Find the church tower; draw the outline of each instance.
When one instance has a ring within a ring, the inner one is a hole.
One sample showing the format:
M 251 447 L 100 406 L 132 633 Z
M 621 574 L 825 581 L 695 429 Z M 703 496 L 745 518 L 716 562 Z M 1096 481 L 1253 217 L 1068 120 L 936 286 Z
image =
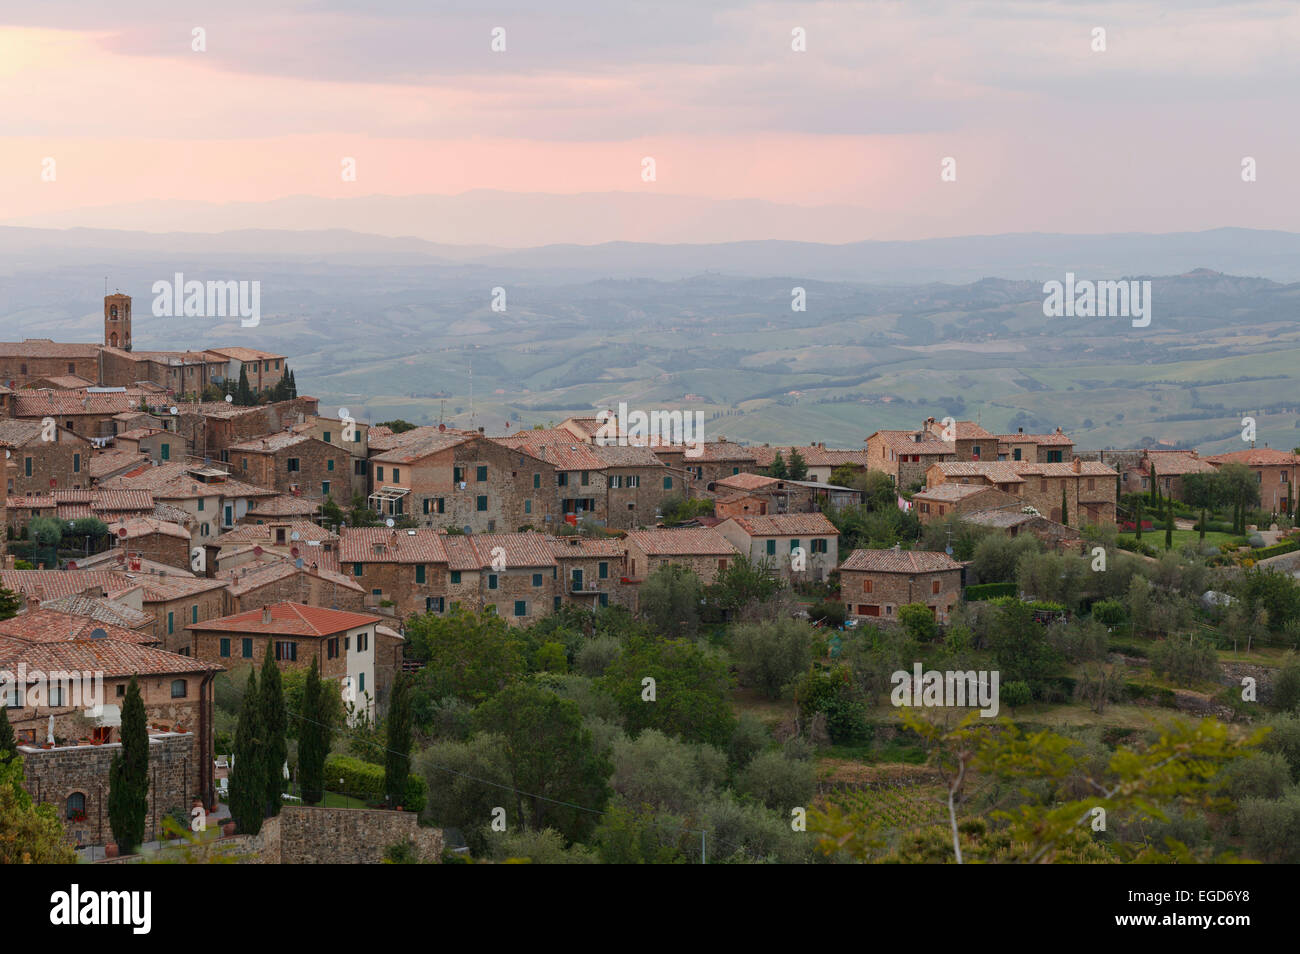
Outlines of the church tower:
M 131 327 L 131 296 L 119 293 L 104 297 L 104 345 L 108 347 L 119 348 L 128 352 L 132 350 Z

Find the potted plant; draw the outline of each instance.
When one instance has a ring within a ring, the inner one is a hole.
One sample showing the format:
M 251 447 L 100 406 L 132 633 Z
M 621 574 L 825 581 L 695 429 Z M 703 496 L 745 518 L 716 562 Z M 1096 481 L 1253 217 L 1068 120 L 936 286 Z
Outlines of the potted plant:
M 118 846 L 114 843 L 107 843 L 105 846 L 105 856 L 108 858 L 114 858 L 118 857 Z
M 233 821 L 228 821 L 222 825 L 221 829 L 223 837 L 229 837 L 236 834 L 236 823 Z

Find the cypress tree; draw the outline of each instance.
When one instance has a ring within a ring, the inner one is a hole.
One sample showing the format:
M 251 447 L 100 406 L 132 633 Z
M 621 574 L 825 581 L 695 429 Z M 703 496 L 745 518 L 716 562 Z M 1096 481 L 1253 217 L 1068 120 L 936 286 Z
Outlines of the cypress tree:
M 1142 529 L 1143 507 L 1141 499 L 1139 497 L 1135 502 L 1135 539 L 1140 540 L 1142 536 Z
M 804 480 L 807 476 L 807 466 L 805 461 L 796 448 L 792 448 L 790 457 L 787 468 L 789 479 L 794 480 Z
M 323 772 L 325 760 L 330 748 L 330 728 L 326 721 L 325 695 L 319 675 L 317 658 L 313 657 L 305 685 L 301 726 L 299 730 L 299 771 L 304 803 L 318 804 L 323 798 Z
M 239 382 L 236 394 L 235 402 L 241 406 L 251 406 L 257 403 L 248 380 L 246 368 L 241 364 Z
M 7 715 L 7 707 L 0 705 L 0 765 L 8 762 L 19 755 L 15 736 Z
M 1172 536 L 1174 525 L 1174 512 L 1172 504 L 1172 498 L 1167 502 L 1166 515 L 1165 538 L 1165 546 L 1166 550 L 1172 549 Z
M 20 596 L 13 591 L 0 586 L 0 620 L 12 618 L 17 615 L 18 611 L 22 605 L 22 600 Z
M 1061 496 L 1061 524 L 1068 526 L 1069 522 L 1067 498 L 1067 492 L 1063 482 Z
M 130 854 L 143 843 L 147 812 L 149 744 L 145 712 L 138 684 L 133 675 L 126 692 L 121 717 L 121 751 L 115 754 L 110 770 L 110 784 L 108 811 L 111 830 L 121 853 Z
M 256 670 L 250 669 L 237 724 L 233 747 L 234 763 L 231 769 L 229 807 L 239 833 L 256 835 L 262 826 L 264 798 L 266 786 L 259 750 L 258 727 L 260 700 L 256 678 Z
M 788 472 L 785 461 L 779 450 L 768 470 L 768 476 L 779 479 L 783 479 L 788 477 Z
M 284 790 L 283 769 L 287 755 L 286 727 L 287 719 L 280 672 L 273 655 L 274 639 L 270 638 L 267 643 L 267 649 L 263 664 L 260 691 L 260 728 L 262 739 L 262 752 L 265 768 L 265 790 L 264 801 L 267 817 L 278 816 L 281 806 L 281 796 Z
M 1157 482 L 1156 471 L 1153 463 L 1151 463 L 1149 473 L 1150 484 L 1149 497 L 1149 501 L 1154 507 L 1157 503 Z
M 385 790 L 389 807 L 401 805 L 410 772 L 410 751 L 412 742 L 409 694 L 409 680 L 403 672 L 395 681 L 389 707 L 387 722 L 385 768 Z

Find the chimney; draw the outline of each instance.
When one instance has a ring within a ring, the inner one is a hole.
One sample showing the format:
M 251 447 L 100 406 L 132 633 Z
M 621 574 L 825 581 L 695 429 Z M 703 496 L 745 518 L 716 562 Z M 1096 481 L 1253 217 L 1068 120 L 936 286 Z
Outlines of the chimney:
M 1072 470 L 1076 473 L 1081 473 L 1081 459 L 1077 456 L 1075 456 L 1072 461 Z
M 485 433 L 485 429 L 482 425 L 478 427 L 478 432 L 481 434 Z
M 269 604 L 262 607 L 262 624 L 270 624 L 272 621 L 272 611 Z
M 1019 426 L 1017 429 L 1017 433 L 1019 434 L 1023 434 L 1024 430 L 1023 426 Z
M 39 610 L 41 603 L 40 598 L 34 595 L 28 595 L 26 606 L 28 612 Z

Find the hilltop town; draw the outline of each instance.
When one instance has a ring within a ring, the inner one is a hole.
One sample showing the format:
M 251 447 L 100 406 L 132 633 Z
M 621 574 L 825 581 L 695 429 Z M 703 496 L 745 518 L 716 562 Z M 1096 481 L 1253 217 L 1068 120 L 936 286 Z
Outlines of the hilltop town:
M 606 411 L 503 433 L 322 414 L 318 400 L 301 393 L 288 356 L 239 347 L 174 352 L 134 350 L 130 296 L 105 296 L 103 343 L 0 342 L 0 446 L 5 447 L 4 560 L 0 583 L 12 609 L 0 623 L 0 669 L 103 673 L 105 702 L 94 711 L 60 695 L 11 697 L 6 712 L 34 800 L 54 806 L 68 843 L 90 854 L 113 842 L 107 809 L 111 756 L 120 746 L 127 686 L 140 687 L 154 765 L 145 840 L 164 840 L 163 820 L 198 806 L 224 822 L 240 674 L 271 659 L 289 681 L 311 666 L 349 704 L 339 732 L 368 733 L 374 752 L 340 742 L 334 756 L 376 765 L 399 684 L 421 699 L 416 733 L 438 762 L 482 767 L 468 711 L 534 703 L 537 684 L 551 689 L 593 761 L 613 760 L 578 787 L 551 789 L 552 796 L 623 805 L 627 825 L 648 826 L 649 785 L 627 779 L 654 744 L 714 780 L 681 784 L 725 801 L 771 837 L 741 836 L 725 851 L 747 859 L 807 860 L 812 852 L 768 831 L 816 800 L 825 832 L 860 806 L 824 795 L 876 785 L 880 763 L 914 764 L 917 743 L 889 707 L 889 673 L 919 667 L 1001 671 L 1002 710 L 1029 709 L 1043 725 L 1060 709 L 1118 739 L 1137 737 L 1140 711 L 1178 710 L 1232 722 L 1265 719 L 1290 691 L 1300 596 L 1293 482 L 1300 455 L 1251 440 L 1235 453 L 1078 447 L 1065 431 L 992 433 L 974 421 L 928 416 L 910 430 L 863 428 L 832 445 L 746 445 L 711 433 L 694 442 L 632 435 Z M 428 823 L 459 833 L 470 856 L 493 856 L 480 794 L 442 791 L 431 767 L 417 809 Z M 535 807 L 521 809 L 524 830 L 560 833 L 547 850 L 614 860 L 616 837 Z M 1197 850 L 1268 856 L 1266 835 L 1213 822 Z M 635 701 L 644 674 L 656 675 L 667 698 L 691 678 L 692 712 L 653 710 Z M 929 801 L 899 797 L 920 833 L 933 823 Z M 678 819 L 697 810 L 684 793 L 654 805 Z M 1069 841 L 1062 855 L 1087 859 L 1102 848 Z M 923 774 L 907 784 L 928 795 L 942 780 Z M 1240 699 L 1242 676 L 1260 682 L 1261 695 Z M 665 835 L 664 858 L 690 854 Z M 492 671 L 474 683 L 463 669 Z

